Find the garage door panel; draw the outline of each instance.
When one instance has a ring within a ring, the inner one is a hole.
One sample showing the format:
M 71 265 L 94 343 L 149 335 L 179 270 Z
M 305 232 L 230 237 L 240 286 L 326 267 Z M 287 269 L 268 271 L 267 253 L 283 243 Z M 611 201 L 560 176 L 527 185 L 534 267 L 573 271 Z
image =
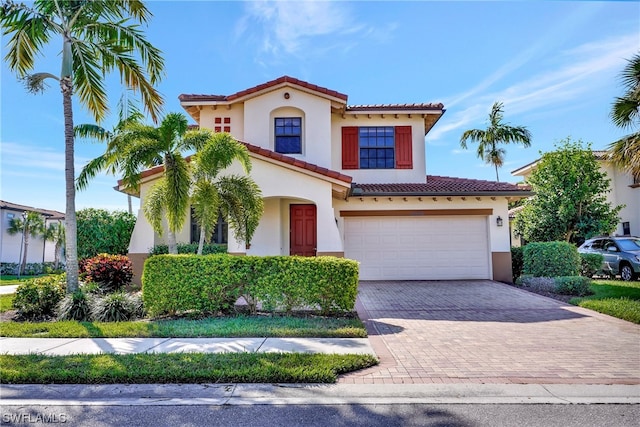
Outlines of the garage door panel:
M 435 280 L 458 279 L 488 279 L 490 274 L 488 237 L 486 217 L 405 217 L 345 218 L 345 256 L 360 261 L 360 279 L 367 280 L 401 279 L 410 280 L 430 279 Z

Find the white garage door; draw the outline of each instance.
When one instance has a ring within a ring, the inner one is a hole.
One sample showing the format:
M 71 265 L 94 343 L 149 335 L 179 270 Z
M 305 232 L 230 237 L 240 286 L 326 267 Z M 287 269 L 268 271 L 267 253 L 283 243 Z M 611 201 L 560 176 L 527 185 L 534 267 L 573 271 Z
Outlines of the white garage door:
M 461 279 L 490 279 L 490 262 L 487 226 L 487 218 L 483 216 L 467 216 L 439 217 L 423 216 L 419 217 L 347 217 L 344 224 L 345 257 L 360 261 L 360 280 L 438 280 Z

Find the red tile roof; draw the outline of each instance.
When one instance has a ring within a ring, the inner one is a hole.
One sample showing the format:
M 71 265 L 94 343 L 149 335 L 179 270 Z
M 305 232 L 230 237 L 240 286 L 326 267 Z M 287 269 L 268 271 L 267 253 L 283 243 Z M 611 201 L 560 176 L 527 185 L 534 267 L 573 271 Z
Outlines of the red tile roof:
M 247 147 L 250 152 L 287 164 L 293 165 L 300 168 L 348 183 L 351 183 L 352 177 L 342 174 L 339 172 L 288 156 L 245 142 L 239 141 Z
M 386 104 L 364 105 L 351 105 L 347 106 L 346 111 L 361 111 L 392 110 L 412 111 L 435 110 L 443 110 L 445 106 L 441 103 L 423 103 L 417 104 Z
M 230 101 L 285 83 L 293 84 L 316 92 L 343 100 L 346 102 L 347 98 L 345 94 L 319 86 L 285 75 L 274 80 L 255 86 L 227 96 L 221 95 L 187 94 L 178 95 L 181 102 L 190 101 L 218 101 L 222 102 L 226 101 Z
M 463 195 L 521 195 L 526 196 L 531 194 L 530 188 L 515 185 L 510 183 L 461 178 L 427 175 L 425 183 L 374 184 L 358 184 L 354 183 L 352 186 L 352 196 L 376 196 L 399 195 L 422 195 L 426 196 Z
M 324 176 L 342 181 L 348 184 L 352 182 L 352 177 L 342 174 L 339 172 L 288 156 L 242 141 L 237 141 L 246 146 L 250 153 L 254 153 L 267 158 L 275 160 L 278 162 L 295 166 Z M 159 165 L 141 172 L 141 178 L 148 177 L 162 172 L 164 165 Z M 122 180 L 118 180 L 118 186 L 122 186 Z M 191 156 L 188 156 L 186 161 L 190 161 Z

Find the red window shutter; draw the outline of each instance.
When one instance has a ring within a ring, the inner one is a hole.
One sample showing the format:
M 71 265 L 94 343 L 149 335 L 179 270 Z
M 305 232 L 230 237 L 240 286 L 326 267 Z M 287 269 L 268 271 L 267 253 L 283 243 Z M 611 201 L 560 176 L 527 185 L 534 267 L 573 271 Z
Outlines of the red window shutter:
M 411 126 L 395 126 L 395 145 L 396 167 L 398 169 L 413 169 L 412 158 L 412 135 Z
M 342 169 L 358 169 L 359 162 L 358 137 L 358 127 L 342 127 Z

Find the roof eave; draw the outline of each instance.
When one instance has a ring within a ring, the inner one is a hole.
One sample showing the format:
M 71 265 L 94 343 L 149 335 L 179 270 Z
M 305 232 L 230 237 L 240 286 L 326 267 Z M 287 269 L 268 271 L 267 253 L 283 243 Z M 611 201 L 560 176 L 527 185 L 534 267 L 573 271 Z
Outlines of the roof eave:
M 372 192 L 362 193 L 355 191 L 357 189 L 353 189 L 350 193 L 350 197 L 401 197 L 399 196 L 408 197 L 464 197 L 468 196 L 479 197 L 529 197 L 535 194 L 531 191 L 526 191 L 522 190 L 516 191 L 489 191 L 467 192 L 387 192 Z

